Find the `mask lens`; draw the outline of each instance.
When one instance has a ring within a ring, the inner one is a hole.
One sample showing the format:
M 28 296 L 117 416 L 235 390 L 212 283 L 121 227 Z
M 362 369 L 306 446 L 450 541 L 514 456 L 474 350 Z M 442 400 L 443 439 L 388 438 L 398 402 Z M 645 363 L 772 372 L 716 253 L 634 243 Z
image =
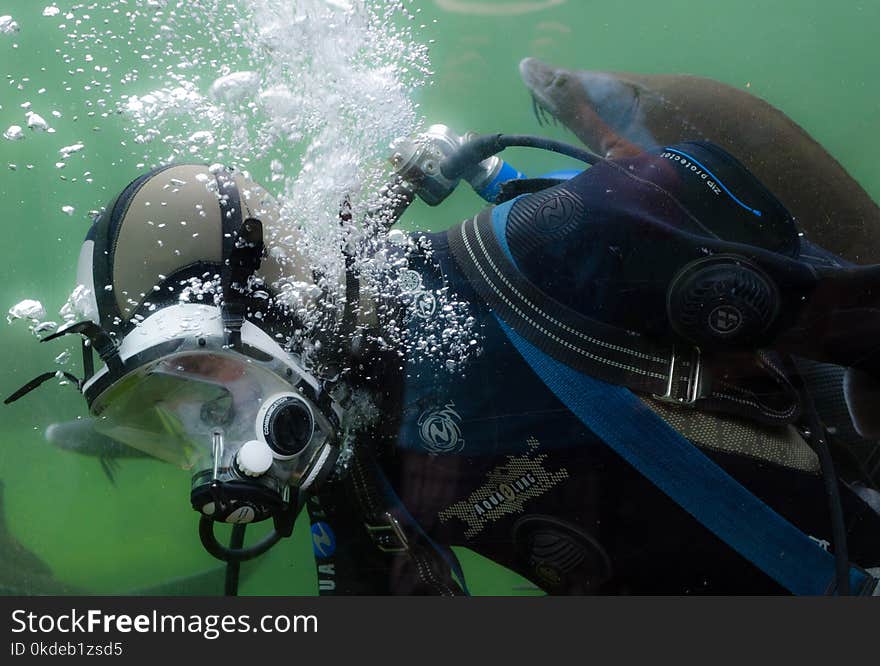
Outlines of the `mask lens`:
M 233 415 L 233 400 L 230 391 L 203 373 L 193 372 L 186 366 L 193 362 L 187 357 L 177 357 L 161 362 L 123 380 L 95 403 L 93 408 L 98 416 L 95 429 L 100 433 L 155 457 L 189 469 L 208 445 L 211 428 L 228 424 Z
M 226 393 L 204 403 L 201 409 L 200 415 L 202 422 L 208 425 L 217 427 L 227 425 L 231 422 L 234 415 L 233 400 L 231 393 Z
M 301 452 L 310 443 L 314 430 L 314 420 L 310 409 L 303 401 L 290 397 L 286 397 L 277 401 L 269 409 L 264 420 L 264 434 L 267 442 L 274 451 L 283 456 L 292 456 Z

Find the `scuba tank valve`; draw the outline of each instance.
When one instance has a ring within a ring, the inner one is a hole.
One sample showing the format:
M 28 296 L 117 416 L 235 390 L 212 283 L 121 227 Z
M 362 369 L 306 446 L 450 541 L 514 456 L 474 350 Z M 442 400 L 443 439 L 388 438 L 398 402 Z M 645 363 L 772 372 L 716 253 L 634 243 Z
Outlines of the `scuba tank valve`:
M 462 178 L 466 180 L 481 197 L 493 204 L 503 182 L 525 178 L 523 174 L 493 154 L 478 162 L 468 164 L 456 174 L 447 175 L 441 167 L 450 158 L 460 153 L 463 146 L 468 145 L 477 135 L 469 132 L 461 137 L 444 124 L 430 126 L 426 132 L 399 140 L 393 145 L 390 160 L 397 176 L 413 185 L 416 195 L 432 207 L 438 205 L 450 195 Z

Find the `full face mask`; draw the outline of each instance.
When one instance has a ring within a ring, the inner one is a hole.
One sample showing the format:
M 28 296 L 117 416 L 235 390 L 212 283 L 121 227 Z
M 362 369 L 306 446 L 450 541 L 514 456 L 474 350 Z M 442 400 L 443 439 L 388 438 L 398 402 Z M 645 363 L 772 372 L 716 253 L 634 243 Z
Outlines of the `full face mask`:
M 331 473 L 338 454 L 337 437 L 340 413 L 317 381 L 260 329 L 245 321 L 238 350 L 228 348 L 219 307 L 183 304 L 165 308 L 142 323 L 134 337 L 126 340 L 119 350 L 124 365 L 138 359 L 138 367 L 116 379 L 104 369 L 82 387 L 99 433 L 192 473 L 191 504 L 207 521 L 243 524 L 270 519 L 275 520 L 274 540 L 288 534 L 308 492 Z M 222 559 L 244 559 L 258 552 L 231 552 L 206 533 L 204 525 L 202 534 L 207 549 Z
M 295 236 L 279 222 L 278 206 L 263 188 L 239 173 L 190 163 L 153 170 L 130 183 L 96 220 L 83 243 L 77 272 L 80 320 L 61 328 L 44 342 L 72 333 L 83 336 L 84 379 L 67 376 L 86 398 L 98 434 L 192 472 L 191 504 L 202 516 L 200 531 L 203 544 L 211 554 L 228 561 L 241 561 L 259 555 L 284 536 L 289 536 L 304 500 L 331 472 L 337 459 L 341 408 L 298 358 L 281 347 L 276 338 L 284 339 L 297 324 L 296 310 L 285 307 L 278 295 L 294 285 L 305 285 L 295 308 L 311 307 L 310 298 L 321 291 L 305 261 L 292 261 Z M 260 542 L 247 548 L 221 546 L 213 535 L 216 521 L 239 525 L 272 519 L 275 529 Z M 56 375 L 52 371 L 34 379 L 6 400 L 14 401 Z M 93 354 L 104 363 L 96 370 Z

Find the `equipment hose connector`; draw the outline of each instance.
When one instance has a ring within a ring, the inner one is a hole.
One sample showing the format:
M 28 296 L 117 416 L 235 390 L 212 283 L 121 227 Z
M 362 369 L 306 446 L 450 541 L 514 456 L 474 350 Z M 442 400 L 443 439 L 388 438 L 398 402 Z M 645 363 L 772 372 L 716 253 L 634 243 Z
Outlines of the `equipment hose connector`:
M 460 136 L 444 125 L 433 125 L 425 132 L 416 136 L 400 140 L 394 144 L 390 161 L 395 170 L 395 176 L 411 183 L 416 195 L 430 205 L 437 205 L 450 195 L 462 179 L 468 181 L 477 193 L 489 202 L 494 203 L 504 182 L 525 178 L 523 174 L 501 160 L 496 154 L 508 147 L 514 146 L 538 148 L 568 156 L 590 165 L 603 161 L 601 157 L 583 148 L 547 138 L 527 135 L 494 134 L 478 135 L 471 133 Z
M 423 133 L 397 141 L 392 147 L 391 163 L 395 170 L 395 175 L 412 184 L 415 194 L 428 204 L 434 206 L 438 205 L 452 193 L 462 179 L 467 180 L 480 195 L 485 197 L 484 191 L 505 172 L 505 180 L 523 176 L 509 167 L 499 158 L 490 153 L 477 160 L 471 160 L 472 151 L 461 157 L 457 157 L 465 146 L 469 146 L 477 135 L 470 133 L 459 135 L 447 126 L 438 124 L 430 127 Z M 446 165 L 454 157 L 461 166 L 450 176 Z

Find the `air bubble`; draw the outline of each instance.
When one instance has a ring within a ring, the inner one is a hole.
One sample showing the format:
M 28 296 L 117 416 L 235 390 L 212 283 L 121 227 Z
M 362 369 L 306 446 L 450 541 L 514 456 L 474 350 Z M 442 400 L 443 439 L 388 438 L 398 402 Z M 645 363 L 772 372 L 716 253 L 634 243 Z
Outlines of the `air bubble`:
M 38 114 L 34 112 L 28 112 L 26 115 L 28 129 L 29 128 L 34 131 L 45 131 L 49 129 L 49 126 L 46 120 Z
M 45 333 L 50 333 L 55 331 L 58 326 L 56 322 L 52 321 L 47 321 L 34 326 L 33 331 L 34 335 L 38 337 Z
M 13 34 L 19 31 L 19 24 L 9 15 L 0 16 L 0 35 L 7 34 L 5 35 Z
M 24 139 L 24 135 L 23 131 L 21 127 L 17 125 L 10 125 L 5 131 L 3 135 L 4 138 L 11 141 L 15 141 Z
M 46 312 L 40 301 L 30 299 L 26 299 L 13 306 L 8 310 L 7 319 L 7 323 L 20 319 L 27 319 L 36 322 L 42 320 L 45 316 Z
M 215 144 L 215 139 L 213 133 L 206 130 L 201 130 L 203 131 L 198 131 L 190 135 L 188 139 L 189 143 L 199 143 L 207 145 Z
M 216 100 L 228 102 L 235 102 L 254 95 L 259 87 L 260 81 L 259 74 L 253 71 L 239 71 L 220 77 L 214 81 L 210 88 L 209 92 L 210 96 Z
M 67 159 L 71 155 L 80 151 L 84 148 L 84 144 L 80 143 L 76 143 L 62 148 L 59 151 L 60 156 L 61 154 L 62 159 Z

